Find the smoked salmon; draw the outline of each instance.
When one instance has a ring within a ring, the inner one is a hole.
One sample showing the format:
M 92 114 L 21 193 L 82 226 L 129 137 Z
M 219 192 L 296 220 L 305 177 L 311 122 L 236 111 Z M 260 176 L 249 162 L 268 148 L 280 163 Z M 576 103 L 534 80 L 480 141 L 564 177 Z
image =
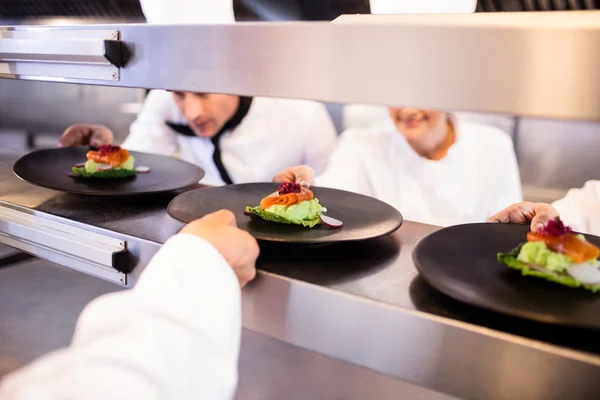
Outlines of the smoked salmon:
M 263 209 L 267 209 L 273 205 L 283 205 L 288 206 L 300 203 L 304 201 L 309 201 L 314 198 L 314 194 L 310 189 L 302 187 L 298 192 L 292 192 L 281 194 L 281 192 L 276 192 L 266 197 L 261 200 L 260 205 Z
M 118 146 L 107 145 L 105 146 L 101 146 L 98 151 L 89 151 L 86 155 L 88 159 L 100 164 L 107 164 L 113 167 L 117 167 L 123 164 L 128 160 L 129 156 L 129 152 L 125 149 L 123 149 Z
M 526 239 L 530 242 L 535 242 L 540 241 L 544 242 L 549 249 L 567 256 L 572 259 L 575 263 L 579 264 L 590 260 L 594 260 L 600 257 L 600 249 L 588 242 L 578 237 L 574 234 L 570 232 L 562 235 L 548 235 L 540 233 L 529 232 Z

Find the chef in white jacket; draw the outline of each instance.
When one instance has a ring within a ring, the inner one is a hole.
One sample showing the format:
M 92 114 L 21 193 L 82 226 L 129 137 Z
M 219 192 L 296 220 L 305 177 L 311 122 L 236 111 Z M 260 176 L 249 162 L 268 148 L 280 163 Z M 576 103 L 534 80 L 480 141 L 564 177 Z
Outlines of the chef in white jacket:
M 588 234 L 600 235 L 600 181 L 588 181 L 581 189 L 570 189 L 566 196 L 552 204 L 525 202 L 518 203 L 508 207 L 492 217 L 488 222 L 515 223 L 530 223 L 532 231 L 538 231 L 550 220 L 559 216 L 568 225 L 572 227 L 575 231 Z
M 337 131 L 324 105 L 312 101 L 183 92 L 155 91 L 149 93 L 122 146 L 129 150 L 158 154 L 177 156 L 204 169 L 205 176 L 202 182 L 209 185 L 219 185 L 270 180 L 274 174 L 283 168 L 298 164 L 306 164 L 318 171 L 323 171 L 337 140 Z M 78 124 L 68 127 L 61 137 L 60 144 L 64 146 L 113 144 L 114 134 L 103 125 Z
M 202 182 L 209 185 L 267 181 L 283 168 L 299 164 L 307 164 L 317 171 L 322 173 L 337 141 L 337 131 L 324 105 L 313 101 L 185 92 L 170 92 L 154 90 L 149 93 L 138 116 L 122 146 L 129 150 L 180 157 L 185 161 L 199 166 L 206 172 Z M 233 0 L 142 0 L 141 5 L 147 22 L 151 24 L 234 24 Z M 113 144 L 114 134 L 103 125 L 77 124 L 66 129 L 58 143 L 63 146 Z
M 407 220 L 443 226 L 464 223 L 483 221 L 509 205 L 522 200 L 520 179 L 515 155 L 511 140 L 507 134 L 497 128 L 458 120 L 451 115 L 440 111 L 404 108 L 389 108 L 390 120 L 369 129 L 349 129 L 342 134 L 339 144 L 331 158 L 326 172 L 315 179 L 315 171 L 308 167 L 302 166 L 285 169 L 275 176 L 275 181 L 294 181 L 351 191 L 375 197 L 392 205 L 402 212 Z
M 71 346 L 49 354 L 4 378 L 0 385 L 0 400 L 54 400 L 63 399 L 110 400 L 193 399 L 232 399 L 235 393 L 241 326 L 241 305 L 240 288 L 256 276 L 255 263 L 259 251 L 256 241 L 247 233 L 236 228 L 235 218 L 230 211 L 221 211 L 189 224 L 177 235 L 168 240 L 146 268 L 134 289 L 100 297 L 86 307 L 78 321 Z M 228 4 L 232 16 L 231 0 L 170 0 L 166 8 L 164 0 L 145 0 L 141 2 L 149 22 L 155 22 L 165 15 L 176 23 L 194 22 L 182 10 L 202 12 L 202 7 Z M 227 7 L 208 12 L 227 14 Z
M 102 296 L 88 305 L 79 318 L 71 345 L 67 348 L 55 351 L 6 377 L 0 384 L 0 400 L 56 400 L 63 399 L 109 400 L 233 399 L 237 382 L 237 367 L 241 329 L 241 306 L 240 287 L 255 277 L 255 262 L 259 252 L 257 243 L 248 233 L 237 229 L 234 215 L 229 211 L 220 211 L 189 224 L 178 234 L 168 240 L 146 268 L 134 289 Z

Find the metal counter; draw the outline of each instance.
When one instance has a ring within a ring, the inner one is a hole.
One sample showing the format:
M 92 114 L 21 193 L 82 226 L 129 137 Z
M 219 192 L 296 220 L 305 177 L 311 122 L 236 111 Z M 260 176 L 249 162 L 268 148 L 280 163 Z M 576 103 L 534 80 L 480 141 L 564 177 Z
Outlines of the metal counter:
M 536 399 L 585 398 L 600 389 L 600 350 L 594 339 L 597 332 L 563 329 L 498 315 L 460 304 L 437 292 L 418 278 L 411 256 L 412 249 L 419 240 L 438 228 L 407 221 L 397 232 L 387 237 L 351 244 L 337 244 L 321 247 L 262 244 L 258 267 L 262 272 L 243 292 L 243 324 L 246 329 L 282 342 L 282 346 L 302 349 L 379 374 L 437 392 L 462 398 L 501 399 L 529 398 Z M 0 157 L 0 211 L 18 206 L 40 218 L 48 218 L 67 227 L 75 227 L 125 241 L 132 258 L 137 265 L 122 284 L 130 287 L 162 243 L 183 225 L 167 216 L 166 206 L 175 193 L 156 196 L 102 199 L 64 194 L 36 187 L 20 180 L 11 173 L 15 156 Z M 0 236 L 11 235 L 4 228 L 0 219 Z M 92 269 L 82 271 L 98 276 Z M 81 270 L 67 260 L 66 265 Z
M 34 259 L 0 269 L 0 379 L 37 358 L 70 344 L 77 318 L 85 306 L 100 295 L 120 290 L 117 286 L 40 259 Z M 375 399 L 396 399 L 399 395 L 412 400 L 450 400 L 450 397 L 391 378 L 360 367 L 320 355 L 245 329 L 242 333 L 239 364 L 239 384 L 235 400 L 276 400 L 337 399 L 352 400 Z
M 524 116 L 600 120 L 600 81 L 596 78 L 600 65 L 600 55 L 597 50 L 600 43 L 600 11 L 583 12 L 521 13 L 480 13 L 465 15 L 441 15 L 343 16 L 333 22 L 247 23 L 225 25 L 103 25 L 56 27 L 0 27 L 0 78 L 43 80 L 101 85 L 181 90 L 212 93 L 313 99 L 327 102 L 408 105 L 416 107 L 506 113 Z M 53 63 L 44 62 L 50 57 Z

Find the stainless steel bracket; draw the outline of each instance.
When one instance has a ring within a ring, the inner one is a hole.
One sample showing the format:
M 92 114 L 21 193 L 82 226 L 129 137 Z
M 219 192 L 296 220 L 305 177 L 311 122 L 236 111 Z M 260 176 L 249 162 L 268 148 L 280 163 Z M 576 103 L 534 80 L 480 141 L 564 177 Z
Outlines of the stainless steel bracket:
M 13 77 L 34 79 L 55 78 L 100 80 L 105 81 L 118 81 L 120 77 L 120 69 L 124 64 L 122 44 L 119 39 L 120 35 L 119 30 L 88 30 L 84 31 L 70 30 L 61 30 L 45 27 L 23 30 L 16 28 L 0 29 L 0 77 Z
M 0 242 L 39 257 L 121 285 L 127 285 L 127 274 L 130 270 L 129 254 L 127 250 L 127 243 L 123 240 L 116 239 L 99 233 L 89 231 L 46 218 L 26 208 L 6 203 L 0 201 Z

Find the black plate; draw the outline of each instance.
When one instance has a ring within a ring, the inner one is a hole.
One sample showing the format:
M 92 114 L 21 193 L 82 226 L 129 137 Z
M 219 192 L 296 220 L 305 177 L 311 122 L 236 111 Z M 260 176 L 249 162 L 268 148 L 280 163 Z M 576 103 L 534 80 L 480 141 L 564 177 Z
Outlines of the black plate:
M 116 196 L 145 194 L 163 192 L 186 188 L 195 184 L 204 176 L 204 171 L 196 166 L 172 157 L 135 152 L 129 152 L 136 158 L 135 166 L 147 166 L 151 168 L 150 173 L 140 174 L 131 178 L 110 180 L 74 178 L 68 176 L 75 164 L 85 162 L 88 147 L 71 147 L 67 148 L 48 149 L 31 152 L 18 160 L 13 167 L 14 172 L 18 177 L 35 185 L 59 191 L 89 195 L 107 195 Z
M 391 233 L 400 227 L 403 221 L 402 215 L 394 207 L 373 198 L 353 193 L 327 188 L 313 188 L 315 196 L 328 211 L 327 215 L 343 221 L 344 225 L 341 229 L 333 229 L 321 224 L 311 229 L 293 225 L 280 224 L 266 221 L 258 217 L 244 215 L 245 206 L 257 206 L 261 199 L 277 189 L 277 184 L 269 183 L 250 183 L 248 184 L 231 185 L 215 188 L 197 189 L 181 194 L 172 200 L 168 207 L 168 213 L 174 218 L 186 223 L 210 213 L 224 208 L 232 210 L 236 216 L 240 228 L 246 230 L 259 240 L 294 243 L 320 243 L 361 240 L 378 237 Z
M 529 227 L 524 225 L 498 224 L 470 224 L 450 227 L 436 232 L 423 239 L 414 249 L 413 259 L 421 275 L 429 284 L 450 297 L 469 304 L 514 316 L 547 323 L 600 329 L 600 295 L 581 289 L 570 288 L 538 278 L 521 276 L 520 272 L 508 268 L 497 261 L 497 252 L 508 252 L 525 240 Z M 587 240 L 600 246 L 600 237 L 586 235 Z

